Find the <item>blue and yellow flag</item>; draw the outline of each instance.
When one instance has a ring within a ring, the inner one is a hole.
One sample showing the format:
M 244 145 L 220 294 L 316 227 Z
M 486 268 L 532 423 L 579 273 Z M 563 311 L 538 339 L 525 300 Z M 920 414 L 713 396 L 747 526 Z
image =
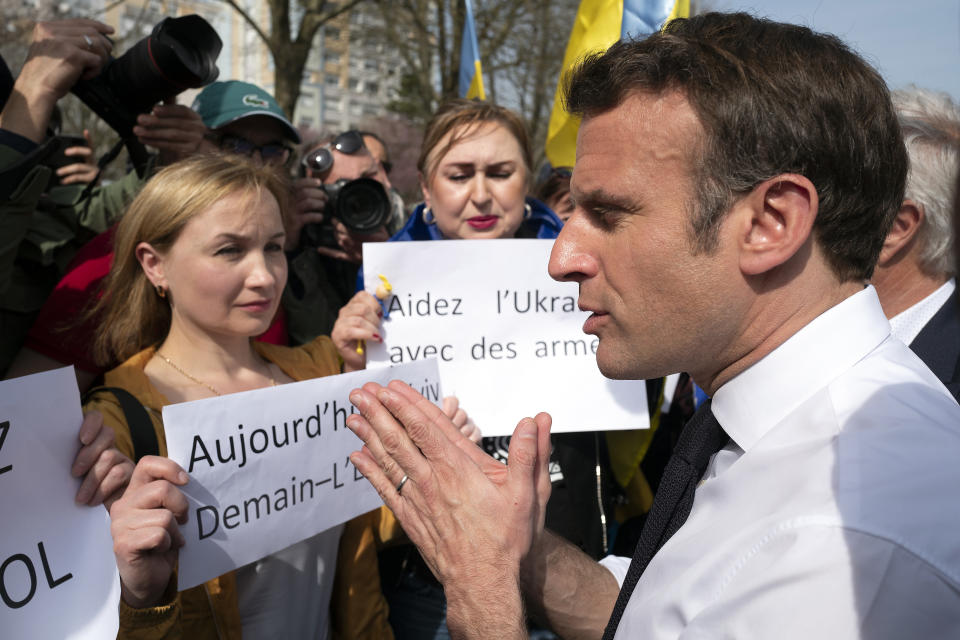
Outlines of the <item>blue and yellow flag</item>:
M 689 0 L 581 0 L 565 53 L 561 77 L 586 54 L 606 49 L 619 39 L 641 37 L 659 31 L 670 19 L 689 16 Z M 563 108 L 561 97 L 561 84 L 558 82 L 546 143 L 546 154 L 553 167 L 574 166 L 576 137 L 580 119 L 570 116 Z M 461 65 L 461 92 L 463 84 L 463 69 Z
M 471 0 L 464 0 L 466 11 L 462 41 L 459 74 L 459 93 L 460 97 L 485 99 L 485 93 L 483 84 L 481 64 L 474 20 Z

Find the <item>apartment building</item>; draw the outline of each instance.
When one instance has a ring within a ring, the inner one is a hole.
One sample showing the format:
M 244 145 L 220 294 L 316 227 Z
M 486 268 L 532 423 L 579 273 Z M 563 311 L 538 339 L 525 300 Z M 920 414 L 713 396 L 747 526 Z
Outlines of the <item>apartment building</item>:
M 396 58 L 383 43 L 373 42 L 365 34 L 381 25 L 379 12 L 361 5 L 327 22 L 317 33 L 302 76 L 301 91 L 292 120 L 296 125 L 317 130 L 334 132 L 358 126 L 364 121 L 385 114 L 387 103 L 395 97 L 401 75 L 395 65 Z M 236 79 L 252 82 L 270 91 L 274 90 L 274 62 L 261 38 L 240 13 L 219 0 L 132 0 L 119 4 L 102 0 L 87 0 L 94 15 L 115 28 L 120 39 L 131 44 L 149 34 L 154 25 L 167 16 L 174 17 L 196 13 L 202 16 L 215 28 L 223 42 L 223 49 L 217 62 L 221 79 Z M 270 12 L 267 0 L 238 0 L 246 13 L 263 29 L 269 29 Z M 181 101 L 190 103 L 194 91 L 185 93 Z M 300 17 L 295 13 L 291 17 L 295 25 Z

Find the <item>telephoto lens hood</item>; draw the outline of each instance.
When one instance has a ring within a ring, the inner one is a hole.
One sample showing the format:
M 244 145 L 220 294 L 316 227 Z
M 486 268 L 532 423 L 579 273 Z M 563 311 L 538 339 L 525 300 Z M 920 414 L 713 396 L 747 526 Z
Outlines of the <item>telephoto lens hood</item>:
M 77 96 L 123 138 L 130 138 L 138 114 L 149 112 L 154 105 L 187 89 L 202 87 L 216 80 L 219 72 L 215 62 L 222 48 L 222 41 L 211 25 L 199 15 L 188 15 L 177 18 L 166 18 L 156 25 L 149 36 L 139 41 L 118 58 L 110 60 L 96 77 L 78 82 L 71 90 Z

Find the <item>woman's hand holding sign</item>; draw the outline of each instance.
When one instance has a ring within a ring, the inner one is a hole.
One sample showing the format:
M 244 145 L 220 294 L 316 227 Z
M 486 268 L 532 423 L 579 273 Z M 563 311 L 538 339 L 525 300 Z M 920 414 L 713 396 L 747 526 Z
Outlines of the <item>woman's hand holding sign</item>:
M 350 400 L 361 412 L 348 418 L 347 424 L 367 445 L 350 460 L 367 477 L 404 528 L 444 587 L 448 600 L 448 625 L 466 637 L 525 637 L 525 628 L 493 630 L 489 627 L 492 619 L 523 620 L 519 582 L 520 564 L 543 529 L 544 509 L 550 490 L 548 471 L 550 416 L 543 413 L 520 421 L 511 440 L 509 464 L 505 466 L 484 453 L 438 408 L 408 386 L 395 380 L 386 388 L 370 383 L 352 393 Z M 500 594 L 495 605 L 500 612 L 516 611 L 518 616 L 490 615 L 491 594 Z
M 115 447 L 115 434 L 109 426 L 104 425 L 102 416 L 99 412 L 93 411 L 85 415 L 78 435 L 82 445 L 75 458 L 70 473 L 75 477 L 82 477 L 83 481 L 75 497 L 77 503 L 93 506 L 101 503 L 109 510 L 111 506 L 122 494 L 131 479 L 134 466 L 131 460 Z
M 341 308 L 331 334 L 331 338 L 343 361 L 343 373 L 365 369 L 366 364 L 366 355 L 362 347 L 365 341 L 374 340 L 382 342 L 380 324 L 382 313 L 381 306 L 375 297 L 365 291 L 358 291 L 345 306 Z
M 188 482 L 188 475 L 178 464 L 167 458 L 145 455 L 136 465 L 129 486 L 123 496 L 114 503 L 110 511 L 114 551 L 121 578 L 121 591 L 123 599 L 130 607 L 141 608 L 158 605 L 166 590 L 177 561 L 178 550 L 185 542 L 177 524 L 187 523 L 188 501 L 179 488 Z

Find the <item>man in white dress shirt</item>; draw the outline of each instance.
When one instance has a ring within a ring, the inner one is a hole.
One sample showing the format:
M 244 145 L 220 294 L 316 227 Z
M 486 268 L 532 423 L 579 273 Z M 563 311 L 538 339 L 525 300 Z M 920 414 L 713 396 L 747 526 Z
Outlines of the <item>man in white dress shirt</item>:
M 953 241 L 951 214 L 956 192 L 956 177 L 960 168 L 960 109 L 947 94 L 915 88 L 892 92 L 910 161 L 905 197 L 885 241 L 872 279 L 885 313 L 890 320 L 893 335 L 909 345 L 956 397 L 960 397 L 960 305 L 957 298 L 952 251 Z
M 577 208 L 555 244 L 549 266 L 552 277 L 579 283 L 579 305 L 592 313 L 583 328 L 600 339 L 596 363 L 607 377 L 644 379 L 684 370 L 712 397 L 712 411 L 730 441 L 708 461 L 685 524 L 655 553 L 606 638 L 960 638 L 960 408 L 939 381 L 903 343 L 893 338 L 874 288 L 866 285 L 903 197 L 907 157 L 885 83 L 876 72 L 835 38 L 743 15 L 708 14 L 672 24 L 642 42 L 620 43 L 582 63 L 566 89 L 567 109 L 582 117 L 571 189 Z M 607 558 L 599 565 L 543 528 L 550 416 L 521 419 L 513 436 L 508 466 L 500 466 L 469 445 L 436 408 L 399 383 L 386 388 L 370 384 L 350 395 L 360 412 L 347 423 L 367 444 L 352 460 L 383 496 L 446 589 L 449 628 L 454 638 L 525 638 L 525 613 L 530 609 L 565 638 L 600 638 L 631 559 Z

